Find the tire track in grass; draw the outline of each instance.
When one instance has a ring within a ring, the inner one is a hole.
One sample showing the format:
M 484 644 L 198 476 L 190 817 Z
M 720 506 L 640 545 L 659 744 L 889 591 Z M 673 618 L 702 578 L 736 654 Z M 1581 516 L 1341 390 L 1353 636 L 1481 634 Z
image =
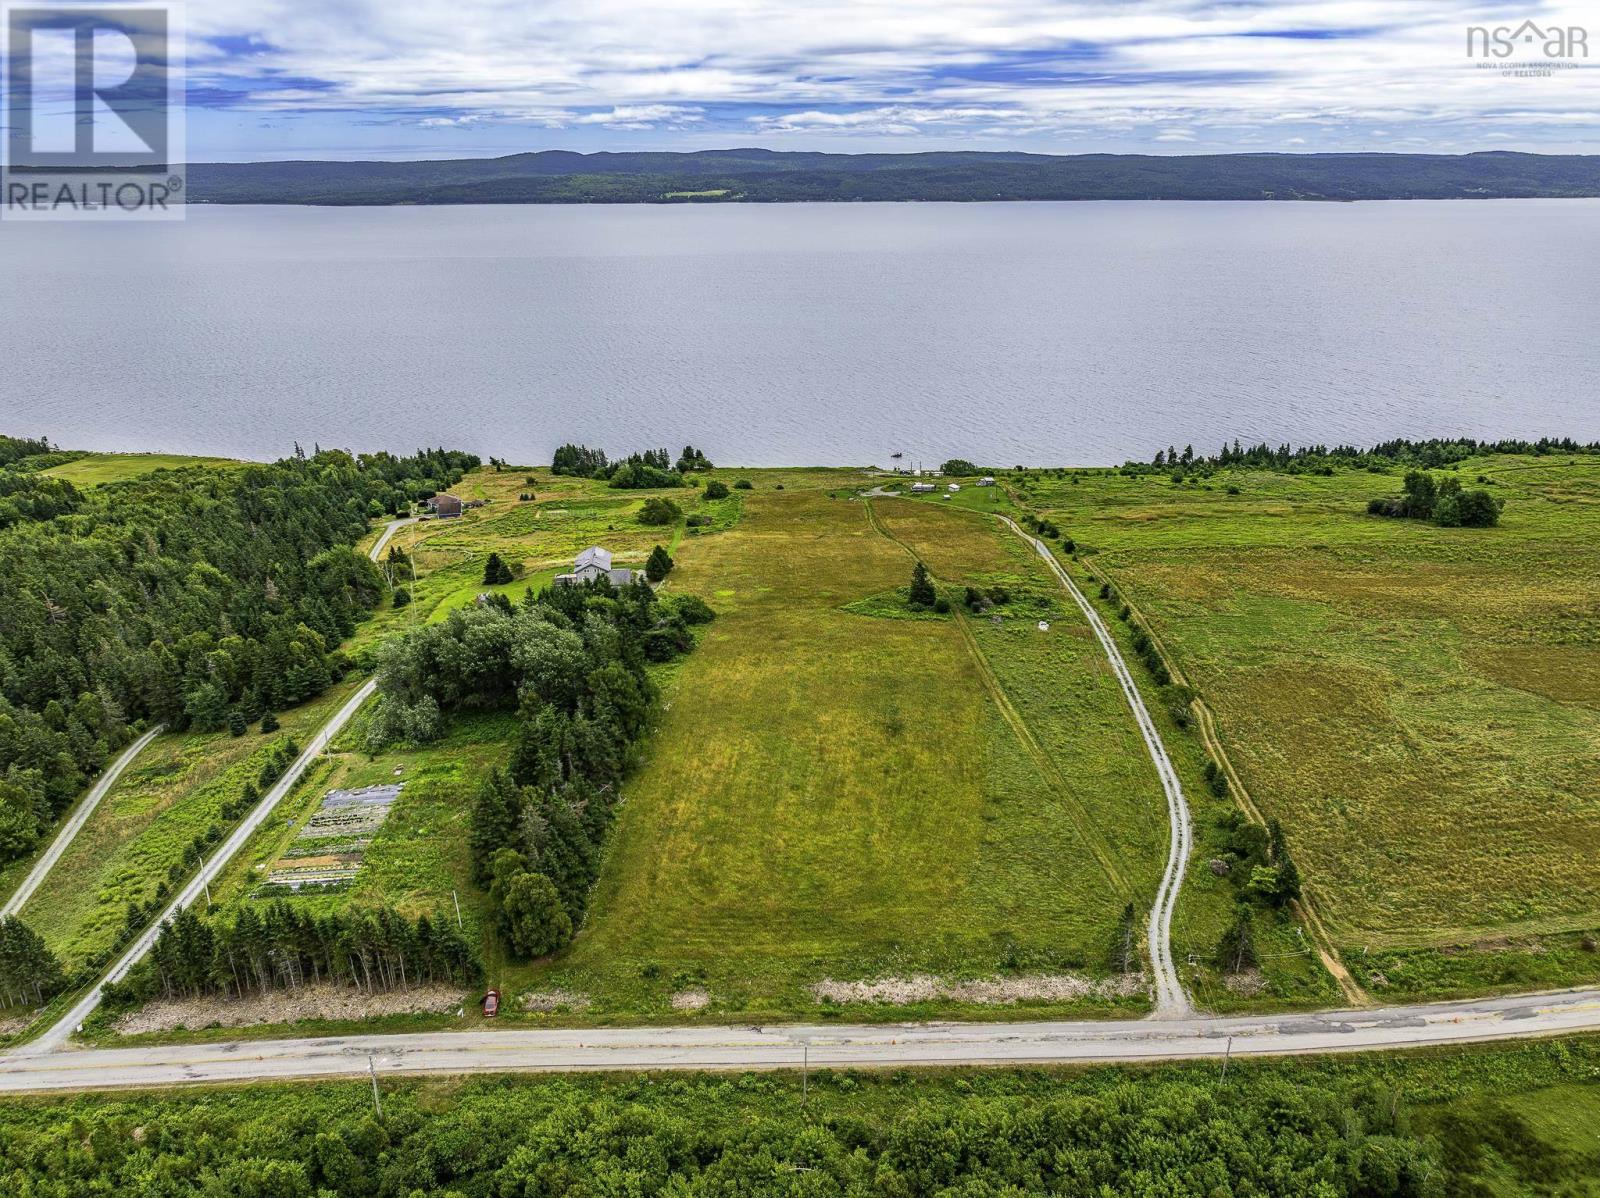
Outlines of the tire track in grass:
M 1120 898 L 1126 901 L 1134 898 L 1134 890 L 1116 848 L 1105 841 L 1088 810 L 1081 804 L 1021 714 L 1012 703 L 982 652 L 963 612 L 956 611 L 956 624 L 985 689 L 1001 715 L 1033 762 L 1041 776 L 1060 800 L 1076 830 L 1093 855 Z M 912 549 L 887 529 L 879 520 L 870 500 L 864 500 L 870 522 L 875 531 L 900 548 L 915 562 L 920 560 Z
M 1157 994 L 1155 1018 L 1182 1018 L 1193 1009 L 1179 977 L 1171 952 L 1171 923 L 1193 842 L 1192 821 L 1177 773 L 1166 751 L 1157 728 L 1128 667 L 1102 619 L 1044 542 L 1028 534 L 1007 516 L 997 515 L 998 519 L 1034 548 L 1076 603 L 1101 644 L 1132 711 L 1167 798 L 1170 825 L 1169 856 L 1149 917 L 1147 936 Z

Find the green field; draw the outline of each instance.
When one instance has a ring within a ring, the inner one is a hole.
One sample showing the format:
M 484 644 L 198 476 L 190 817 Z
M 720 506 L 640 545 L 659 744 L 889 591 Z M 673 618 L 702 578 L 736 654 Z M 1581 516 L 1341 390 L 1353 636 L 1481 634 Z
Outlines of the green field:
M 726 535 L 683 542 L 671 586 L 708 597 L 720 616 L 670 685 L 644 767 L 632 781 L 587 925 L 570 950 L 536 972 L 534 984 L 586 995 L 596 1004 L 664 1014 L 675 992 L 704 988 L 716 1013 L 815 1015 L 811 984 L 931 975 L 951 979 L 1065 971 L 1103 978 L 1121 904 L 1153 891 L 1164 840 L 1155 777 L 1128 724 L 1122 732 L 1107 672 L 1071 619 L 1050 636 L 1032 631 L 1038 613 L 1023 603 L 1003 628 L 972 629 L 963 618 L 882 618 L 894 612 L 913 563 L 904 542 L 915 542 L 942 585 L 1002 579 L 1033 592 L 1052 615 L 1056 604 L 1020 546 L 997 525 L 892 499 L 872 504 L 881 521 L 835 479 L 777 494 L 764 471 L 738 526 Z M 1094 719 L 1114 735 L 1076 741 L 1064 731 L 1075 719 Z M 1090 1000 L 1104 1006 L 1142 1005 L 1137 998 Z M 1067 697 L 1044 696 L 1046 674 Z
M 72 969 L 112 944 L 124 921 L 127 903 L 148 901 L 196 836 L 218 818 L 220 808 L 259 772 L 269 746 L 289 735 L 305 740 L 350 696 L 352 685 L 333 688 L 323 697 L 280 715 L 281 731 L 265 737 L 253 731 L 239 739 L 224 733 L 167 734 L 157 738 L 128 769 L 85 824 L 57 864 L 19 914 Z
M 1600 597 L 1600 460 L 1499 458 L 1461 463 L 1458 474 L 1469 487 L 1480 474 L 1508 507 L 1498 529 L 1450 529 L 1366 516 L 1366 499 L 1398 491 L 1399 475 L 1346 470 L 1330 477 L 1232 470 L 1198 484 L 1096 471 L 1038 480 L 1029 499 L 1076 539 L 1087 561 L 1115 581 L 1215 713 L 1223 744 L 1258 806 L 1282 820 L 1317 908 L 1350 965 L 1378 997 L 1600 976 L 1600 958 L 1576 947 L 1577 932 L 1600 925 L 1600 878 L 1592 866 L 1600 846 Z
M 122 481 L 159 470 L 203 466 L 225 469 L 244 464 L 234 459 L 151 453 L 90 453 L 42 472 L 49 476 L 63 479 L 79 487 L 91 487 Z

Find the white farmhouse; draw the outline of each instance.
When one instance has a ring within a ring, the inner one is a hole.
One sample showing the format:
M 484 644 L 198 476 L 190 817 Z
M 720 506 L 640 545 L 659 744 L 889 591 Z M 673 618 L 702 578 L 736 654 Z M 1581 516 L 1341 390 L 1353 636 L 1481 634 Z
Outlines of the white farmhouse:
M 627 568 L 612 568 L 612 553 L 600 547 L 591 547 L 578 554 L 573 572 L 556 576 L 553 581 L 556 586 L 584 585 L 602 577 L 607 577 L 613 586 L 621 587 L 632 583 L 635 571 Z
M 917 494 L 933 492 L 936 489 L 933 483 L 918 482 L 911 485 L 910 491 Z

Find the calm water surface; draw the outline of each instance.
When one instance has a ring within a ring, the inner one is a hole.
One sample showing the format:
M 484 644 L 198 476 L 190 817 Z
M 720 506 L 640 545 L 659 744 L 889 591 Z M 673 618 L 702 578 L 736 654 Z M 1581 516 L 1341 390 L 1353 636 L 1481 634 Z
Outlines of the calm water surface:
M 1209 450 L 1224 439 L 1366 443 L 1396 436 L 1600 434 L 1600 201 L 1497 201 L 1345 204 L 1157 203 L 395 208 L 386 209 L 196 208 L 183 226 L 0 225 L 0 427 L 82 447 L 279 456 L 295 441 L 366 448 L 443 444 L 535 462 L 569 438 L 619 451 L 692 442 L 728 464 L 883 463 L 897 449 L 931 464 L 955 453 L 989 463 L 1108 463 L 1187 441 Z

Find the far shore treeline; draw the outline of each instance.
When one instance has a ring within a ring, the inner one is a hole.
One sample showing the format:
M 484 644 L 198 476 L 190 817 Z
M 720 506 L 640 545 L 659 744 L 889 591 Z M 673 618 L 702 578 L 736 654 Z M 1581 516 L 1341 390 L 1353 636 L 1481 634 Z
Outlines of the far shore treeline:
M 1455 155 L 1395 154 L 1047 155 L 1013 152 L 838 154 L 742 148 L 681 153 L 591 153 L 547 151 L 496 158 L 399 162 L 328 162 L 196 163 L 187 167 L 190 204 L 440 205 L 461 204 L 860 202 L 864 201 L 1299 200 L 1319 201 L 1600 197 L 1600 155 L 1545 155 L 1497 151 Z

